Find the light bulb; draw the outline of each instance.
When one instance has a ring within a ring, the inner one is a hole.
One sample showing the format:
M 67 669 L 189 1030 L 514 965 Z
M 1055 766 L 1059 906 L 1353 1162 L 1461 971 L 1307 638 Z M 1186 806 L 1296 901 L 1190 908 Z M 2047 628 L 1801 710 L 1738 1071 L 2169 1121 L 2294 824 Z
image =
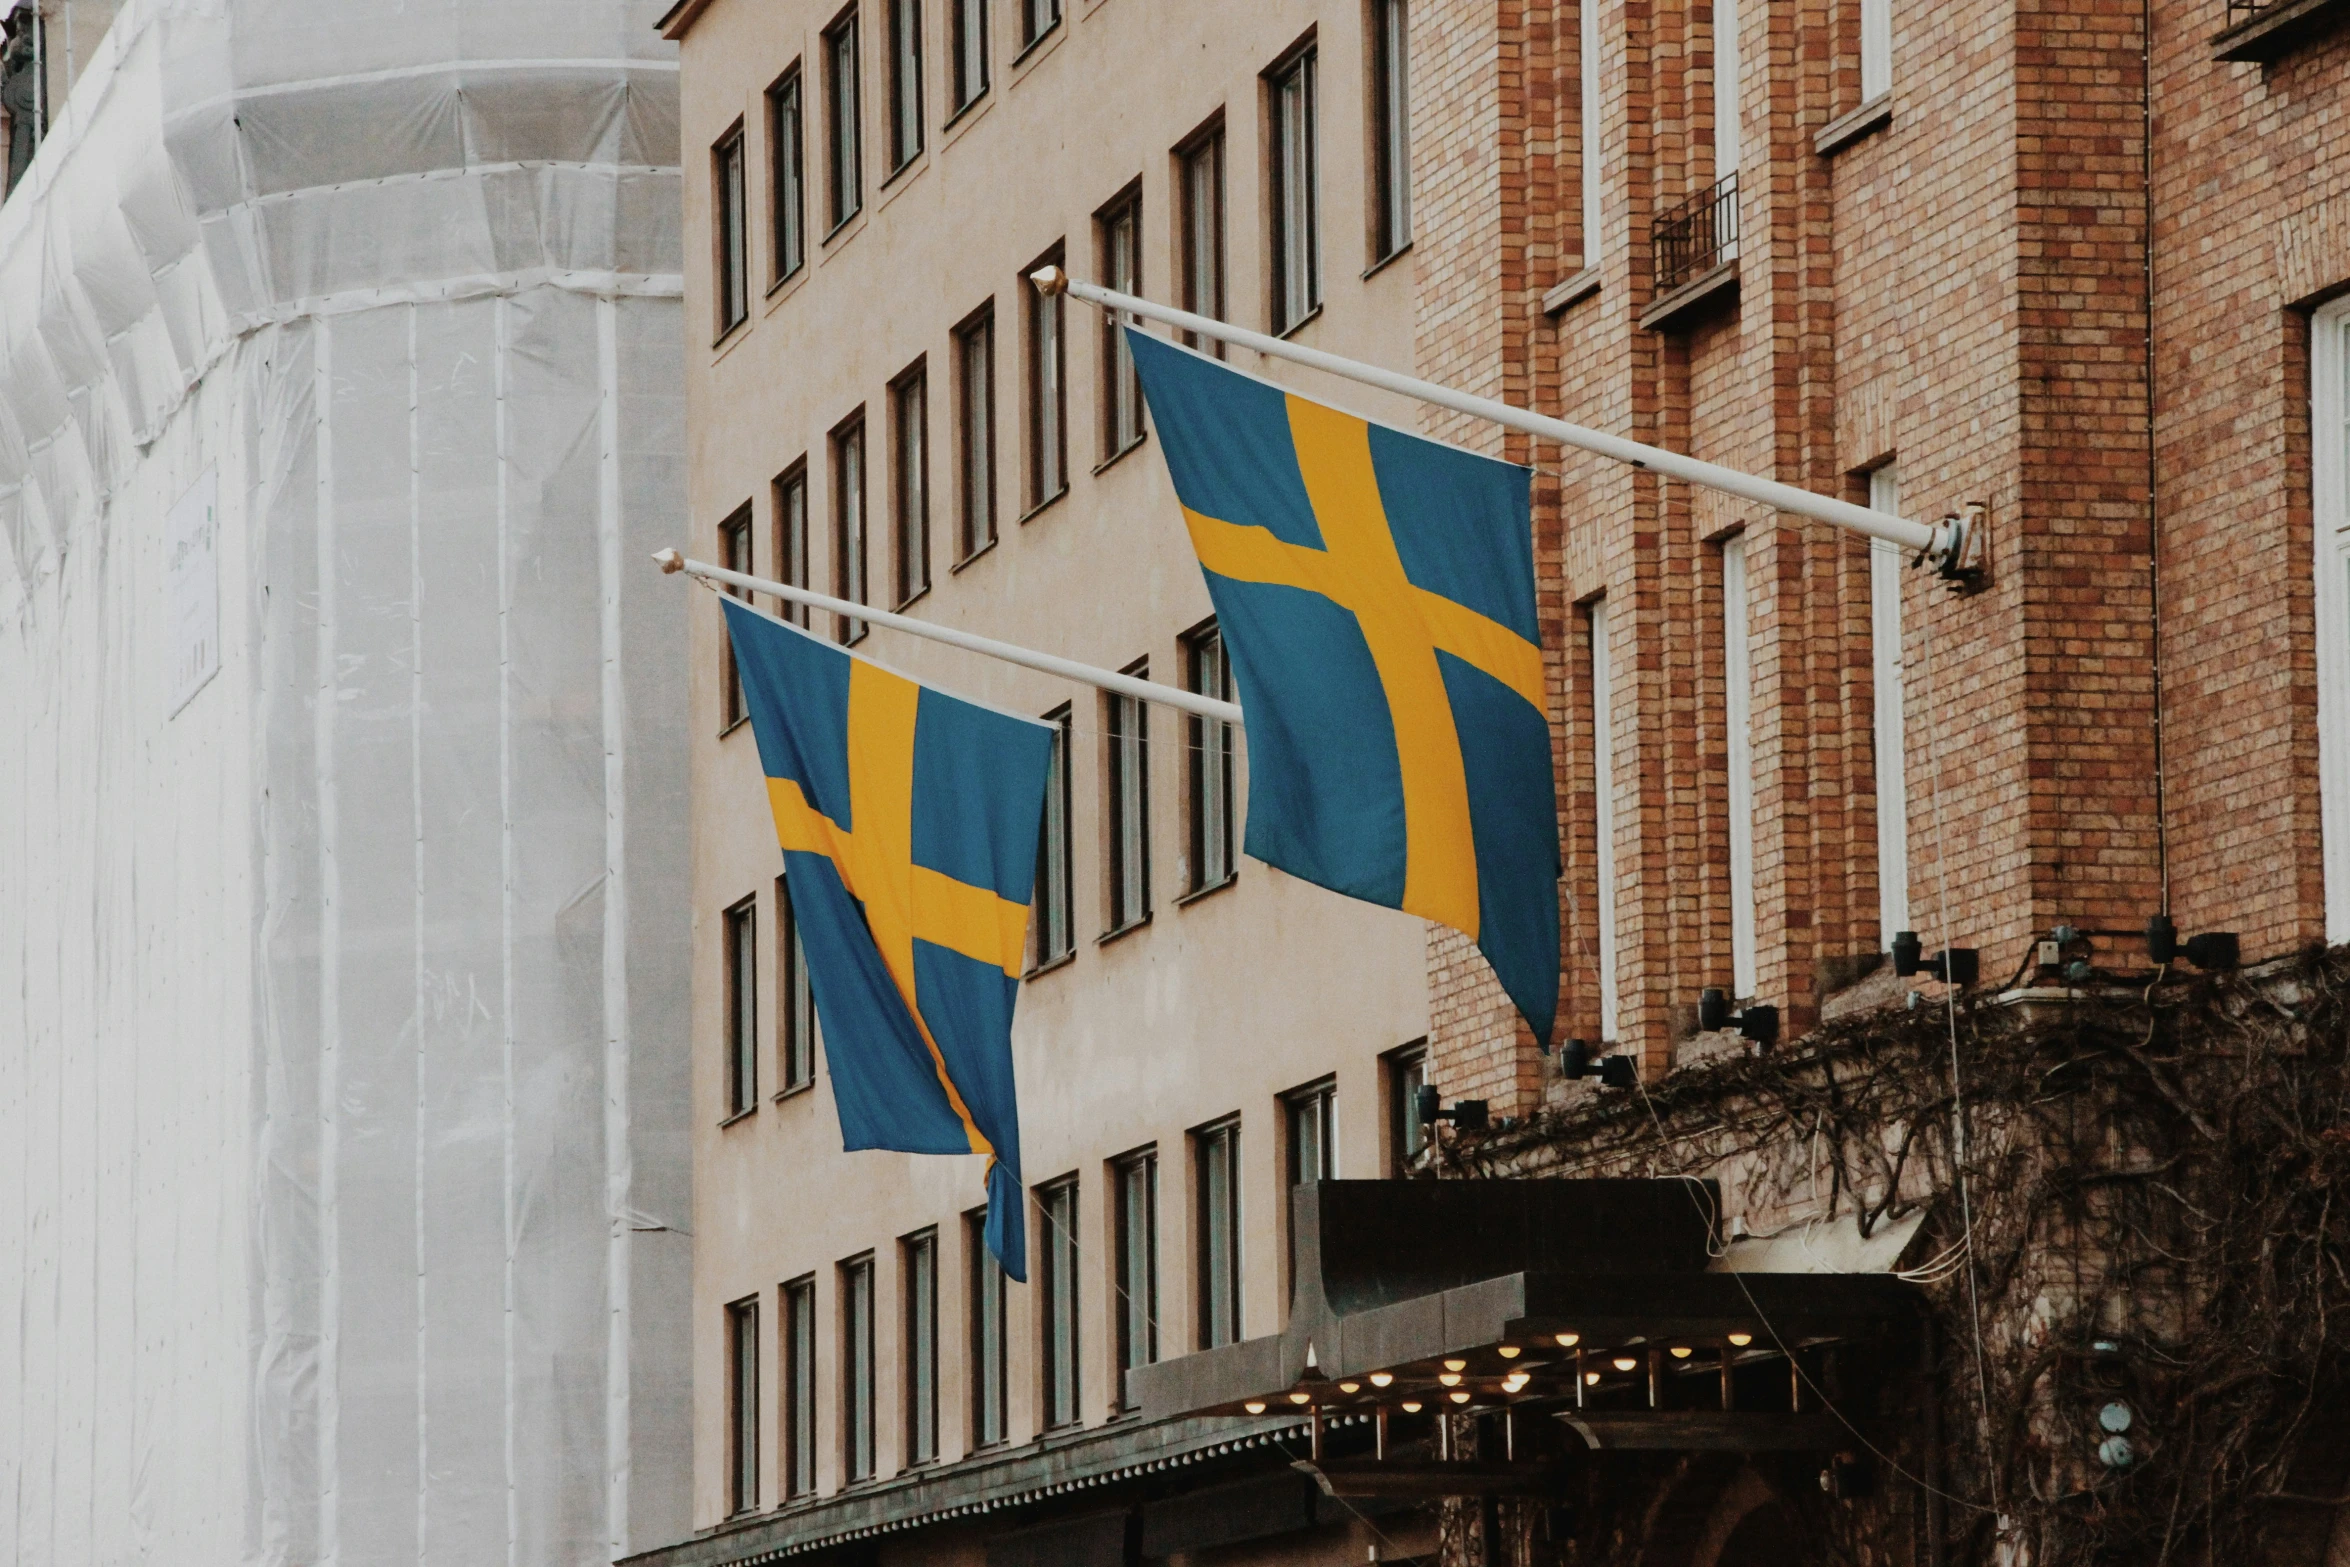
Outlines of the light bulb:
M 1311 1395 L 1303 1391 L 1296 1391 L 1288 1395 L 1291 1402 L 1296 1405 L 1305 1405 L 1311 1401 Z
M 1438 1379 L 1440 1384 L 1448 1388 L 1458 1386 L 1462 1380 L 1461 1376 L 1457 1373 L 1451 1372 L 1441 1373 Z
M 1637 1358 L 1625 1356 L 1614 1357 L 1611 1363 L 1616 1370 L 1626 1372 L 1634 1370 L 1638 1364 Z
M 1594 1372 L 1587 1372 L 1585 1376 L 1585 1381 L 1587 1385 L 1596 1385 L 1601 1381 L 1601 1377 L 1600 1373 Z
M 1505 1379 L 1503 1385 L 1506 1391 L 1514 1393 L 1523 1389 L 1527 1384 L 1528 1378 L 1522 1375 L 1516 1375 Z
M 1447 1359 L 1442 1363 L 1447 1371 L 1458 1372 L 1465 1370 L 1467 1363 L 1465 1359 Z
M 1689 1346 L 1674 1346 L 1669 1350 L 1674 1359 L 1688 1359 L 1693 1352 Z
M 1268 1406 L 1262 1401 L 1249 1401 L 1243 1406 L 1248 1413 L 1254 1415 L 1263 1414 Z
M 1384 1388 L 1390 1385 L 1394 1379 L 1392 1373 L 1383 1371 L 1370 1374 L 1369 1380 L 1374 1387 Z
M 1418 1401 L 1404 1401 L 1400 1407 L 1405 1413 L 1419 1413 L 1424 1406 Z
M 1464 1390 L 1452 1392 L 1449 1396 L 1452 1402 L 1456 1404 L 1465 1404 L 1469 1401 L 1471 1396 L 1469 1392 Z
M 1513 1345 L 1503 1345 L 1498 1347 L 1497 1353 L 1504 1359 L 1516 1359 L 1522 1352 L 1520 1347 Z
M 1574 1348 L 1580 1341 L 1580 1335 L 1572 1332 L 1563 1332 L 1555 1335 L 1555 1341 L 1561 1348 Z
M 1742 1348 L 1752 1344 L 1753 1337 L 1750 1333 L 1734 1332 L 1727 1336 L 1729 1342 L 1732 1346 Z
M 1340 1390 L 1345 1393 L 1352 1394 L 1359 1392 L 1360 1384 L 1353 1381 L 1346 1381 L 1339 1384 Z

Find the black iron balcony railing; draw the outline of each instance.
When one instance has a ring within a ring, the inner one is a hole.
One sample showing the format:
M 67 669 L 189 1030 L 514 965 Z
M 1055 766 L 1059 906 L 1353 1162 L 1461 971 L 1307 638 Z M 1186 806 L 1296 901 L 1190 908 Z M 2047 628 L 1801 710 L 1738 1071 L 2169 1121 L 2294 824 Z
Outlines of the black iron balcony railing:
M 2231 26 L 2257 15 L 2274 4 L 2276 0 L 2227 0 L 2227 24 Z
M 1734 172 L 1654 220 L 1652 231 L 1655 265 L 1655 292 L 1660 296 L 1715 269 L 1734 254 L 1738 238 L 1737 180 Z

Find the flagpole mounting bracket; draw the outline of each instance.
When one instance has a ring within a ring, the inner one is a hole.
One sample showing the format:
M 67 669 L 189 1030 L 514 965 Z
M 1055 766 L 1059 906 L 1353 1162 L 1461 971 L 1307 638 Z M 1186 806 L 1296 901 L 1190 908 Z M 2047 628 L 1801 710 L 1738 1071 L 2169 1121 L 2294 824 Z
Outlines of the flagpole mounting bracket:
M 666 548 L 653 554 L 651 558 L 660 568 L 664 574 L 675 574 L 684 570 L 686 563 L 680 552 L 673 548 Z
M 1988 502 L 1968 501 L 1957 512 L 1944 517 L 1935 525 L 1933 541 L 1919 554 L 1918 564 L 1931 565 L 1942 582 L 1954 593 L 1968 595 L 1980 591 L 1989 584 L 1988 543 Z

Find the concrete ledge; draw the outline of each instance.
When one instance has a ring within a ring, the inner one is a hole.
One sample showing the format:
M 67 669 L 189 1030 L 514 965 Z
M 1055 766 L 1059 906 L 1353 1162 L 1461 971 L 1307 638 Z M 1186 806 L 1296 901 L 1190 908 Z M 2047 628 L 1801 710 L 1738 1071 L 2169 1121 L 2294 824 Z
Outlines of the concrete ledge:
M 2218 34 L 2211 40 L 2217 60 L 2229 62 L 2272 62 L 2350 17 L 2350 0 L 2278 0 L 2275 4 Z
M 1587 265 L 1545 291 L 1541 303 L 1544 314 L 1555 317 L 1580 300 L 1596 293 L 1602 284 L 1600 269 L 1595 265 Z
M 1643 330 L 1662 333 L 1684 330 L 1736 302 L 1738 286 L 1738 261 L 1732 258 L 1651 303 L 1640 317 L 1639 324 Z
M 1814 149 L 1817 155 L 1827 157 L 1889 125 L 1892 119 L 1892 106 L 1889 92 L 1880 94 L 1832 121 L 1815 134 Z

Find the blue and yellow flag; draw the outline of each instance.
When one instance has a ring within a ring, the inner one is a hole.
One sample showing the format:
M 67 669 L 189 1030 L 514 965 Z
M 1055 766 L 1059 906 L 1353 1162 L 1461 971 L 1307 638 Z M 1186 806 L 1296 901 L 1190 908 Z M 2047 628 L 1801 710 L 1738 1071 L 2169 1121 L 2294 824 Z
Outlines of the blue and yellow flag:
M 1128 340 L 1215 608 L 1247 719 L 1250 790 L 1245 848 L 1253 857 L 1329 889 L 1438 921 L 1474 938 L 1540 1042 L 1549 1043 L 1559 990 L 1558 825 L 1532 554 L 1529 470 L 1367 422 L 1128 327 Z
M 767 785 L 847 1148 L 990 1156 L 986 1242 L 1006 1273 L 1024 1282 L 1026 1255 L 1011 1033 L 1052 743 L 1050 726 L 972 704 L 905 678 L 739 602 L 723 603 Z

